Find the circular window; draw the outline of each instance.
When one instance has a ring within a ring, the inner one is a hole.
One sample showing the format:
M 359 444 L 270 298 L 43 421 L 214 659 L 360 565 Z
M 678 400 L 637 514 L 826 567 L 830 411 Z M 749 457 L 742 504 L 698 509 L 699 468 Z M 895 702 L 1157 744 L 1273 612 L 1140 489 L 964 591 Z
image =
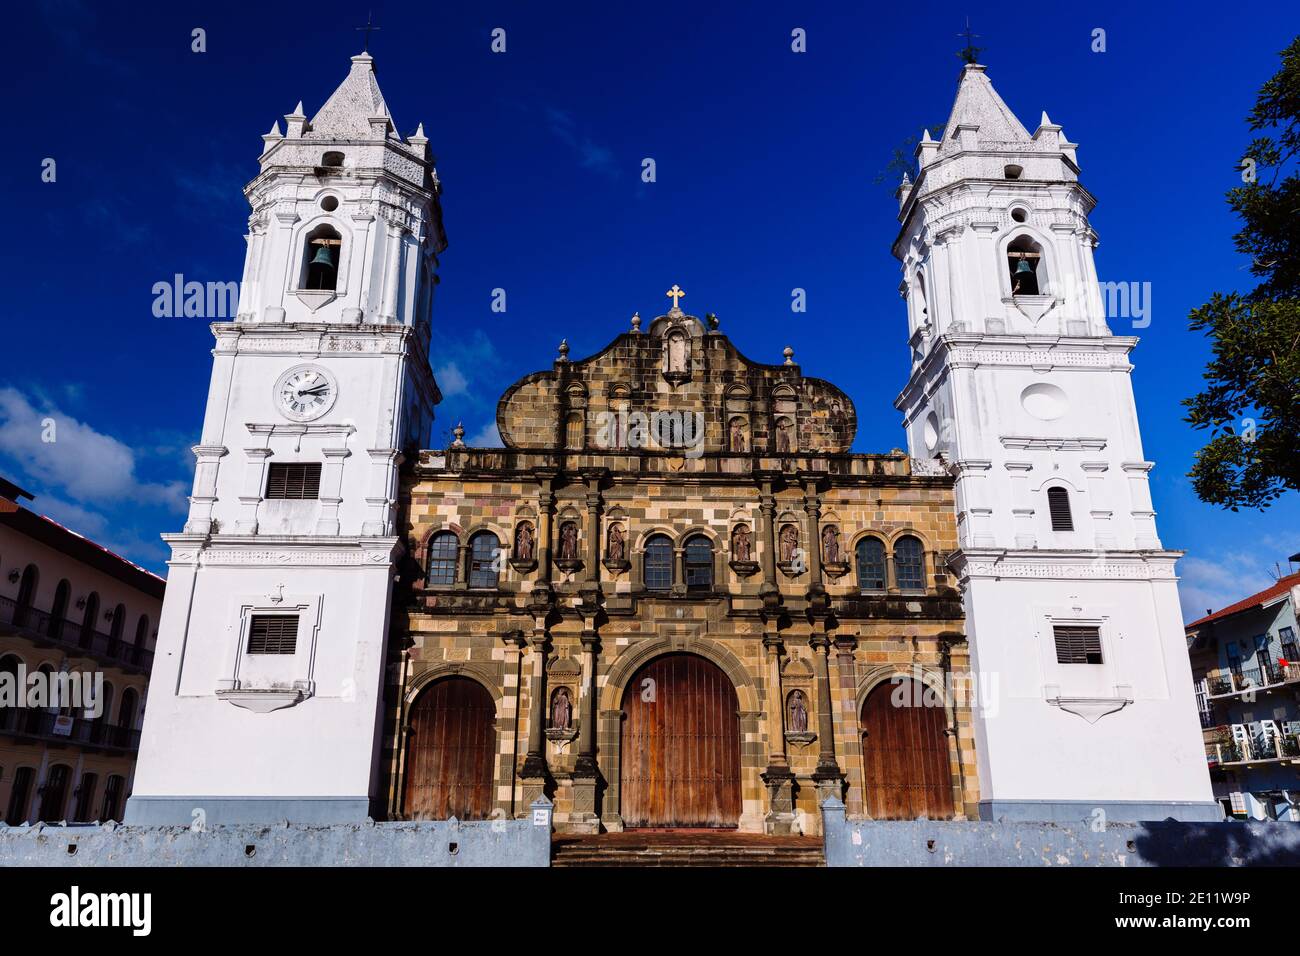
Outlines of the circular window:
M 1037 383 L 1024 388 L 1020 397 L 1022 406 L 1029 415 L 1040 420 L 1049 421 L 1059 418 L 1068 411 L 1068 400 L 1063 390 L 1057 386 L 1046 383 Z
M 1020 207 L 1018 207 L 1011 210 L 1011 217 L 1015 222 L 1022 223 L 1026 221 L 1027 217 L 1027 210 Z
M 931 412 L 927 417 L 923 426 L 923 438 L 927 451 L 933 453 L 937 447 L 939 442 L 938 418 L 935 413 Z
M 339 201 L 337 197 L 330 195 L 326 195 L 320 202 L 320 207 L 327 212 L 331 212 L 338 208 L 339 204 Z

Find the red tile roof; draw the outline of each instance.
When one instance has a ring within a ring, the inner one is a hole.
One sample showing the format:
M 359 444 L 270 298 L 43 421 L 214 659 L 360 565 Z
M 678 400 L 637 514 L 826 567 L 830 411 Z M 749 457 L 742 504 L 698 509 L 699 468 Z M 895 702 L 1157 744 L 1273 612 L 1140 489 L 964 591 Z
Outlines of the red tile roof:
M 1253 609 L 1287 593 L 1292 587 L 1300 586 L 1300 572 L 1281 578 L 1271 586 L 1253 595 L 1190 623 L 1185 626 L 1187 630 L 1248 610 Z

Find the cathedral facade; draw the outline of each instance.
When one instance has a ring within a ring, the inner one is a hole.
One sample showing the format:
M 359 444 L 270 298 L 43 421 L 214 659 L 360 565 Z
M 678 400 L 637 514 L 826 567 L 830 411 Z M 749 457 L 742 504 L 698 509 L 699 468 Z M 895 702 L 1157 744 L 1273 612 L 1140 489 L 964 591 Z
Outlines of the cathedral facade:
M 981 65 L 966 66 L 943 136 L 919 143 L 917 180 L 903 182 L 894 251 L 902 266 L 911 370 L 899 399 L 909 452 L 852 453 L 858 414 L 846 391 L 804 374 L 789 348 L 771 365 L 741 355 L 710 316 L 687 315 L 675 284 L 666 313 L 620 333 L 596 356 L 558 359 L 505 390 L 496 417 L 504 448 L 428 447 L 438 388 L 428 364 L 443 233 L 439 181 L 423 126 L 401 135 L 379 89 L 371 56 L 358 55 L 340 86 L 310 120 L 300 105 L 263 136 L 258 173 L 244 190 L 251 207 L 243 288 L 236 321 L 214 323 L 213 369 L 188 518 L 172 549 L 128 823 L 161 824 L 516 818 L 541 794 L 554 800 L 556 827 L 579 833 L 635 827 L 731 827 L 774 834 L 817 832 L 822 800 L 842 798 L 851 816 L 1057 820 L 1214 819 L 1178 608 L 1175 559 L 1158 539 L 1130 379 L 1135 339 L 1108 328 L 1093 262 L 1092 197 L 1079 182 L 1076 148 L 1046 116 L 1031 135 L 995 93 Z
M 504 449 L 450 448 L 423 452 L 401 488 L 408 563 L 390 648 L 386 765 L 392 818 L 516 816 L 542 792 L 553 800 L 559 830 L 710 826 L 774 833 L 817 832 L 819 799 L 832 794 L 876 818 L 959 817 L 976 812 L 977 795 L 961 606 L 945 559 L 956 543 L 950 476 L 916 473 L 905 454 L 850 454 L 857 416 L 848 395 L 793 363 L 763 365 L 739 353 L 711 316 L 704 322 L 675 306 L 644 329 L 633 327 L 589 359 L 560 359 L 509 387 L 497 407 Z

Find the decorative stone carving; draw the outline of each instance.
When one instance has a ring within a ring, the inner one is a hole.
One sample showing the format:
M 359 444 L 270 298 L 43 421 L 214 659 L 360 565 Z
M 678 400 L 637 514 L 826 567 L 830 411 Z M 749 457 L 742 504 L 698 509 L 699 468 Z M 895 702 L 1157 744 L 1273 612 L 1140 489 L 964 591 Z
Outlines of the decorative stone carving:
M 510 561 L 511 566 L 517 571 L 522 572 L 530 571 L 536 567 L 537 563 L 535 551 L 535 534 L 532 523 L 527 520 L 519 523 L 516 529 L 514 545 Z
M 578 532 L 577 524 L 572 521 L 564 521 L 560 527 L 560 538 L 557 556 L 556 564 L 562 571 L 571 572 L 579 569 L 582 565 L 579 555 Z
M 564 730 L 571 730 L 572 718 L 572 706 L 569 689 L 562 686 L 555 689 L 552 695 L 551 718 L 551 729 Z

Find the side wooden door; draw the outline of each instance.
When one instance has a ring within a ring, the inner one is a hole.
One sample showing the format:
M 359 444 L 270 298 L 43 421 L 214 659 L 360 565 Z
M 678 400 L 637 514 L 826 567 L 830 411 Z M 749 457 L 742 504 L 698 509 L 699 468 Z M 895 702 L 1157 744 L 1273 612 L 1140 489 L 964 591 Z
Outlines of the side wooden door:
M 409 720 L 404 809 L 407 819 L 445 819 L 454 816 L 461 820 L 483 820 L 491 813 L 496 735 L 494 702 L 489 692 L 473 679 L 453 676 L 437 681 L 421 693 L 413 706 Z
M 954 812 L 945 711 L 942 706 L 923 706 L 925 687 L 908 678 L 899 685 L 887 682 L 872 689 L 864 703 L 861 715 L 862 740 L 868 813 L 873 819 L 906 820 L 925 816 L 931 819 L 950 819 Z

